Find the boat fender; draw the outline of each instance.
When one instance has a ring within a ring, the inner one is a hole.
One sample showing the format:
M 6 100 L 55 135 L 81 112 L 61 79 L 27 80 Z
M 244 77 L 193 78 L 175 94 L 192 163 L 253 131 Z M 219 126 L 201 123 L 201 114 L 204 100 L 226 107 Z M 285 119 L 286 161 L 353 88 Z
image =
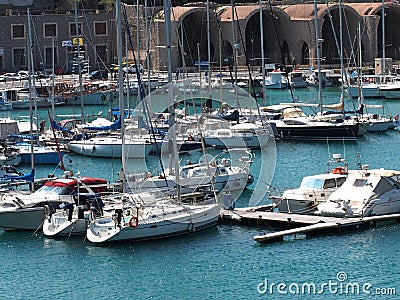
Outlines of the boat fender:
M 92 152 L 92 154 L 96 151 L 96 147 L 94 145 L 91 152 Z
M 104 94 L 102 94 L 101 98 L 102 102 L 105 102 L 107 100 L 107 96 Z
M 138 226 L 138 217 L 134 216 L 132 216 L 129 222 L 129 226 L 134 228 Z

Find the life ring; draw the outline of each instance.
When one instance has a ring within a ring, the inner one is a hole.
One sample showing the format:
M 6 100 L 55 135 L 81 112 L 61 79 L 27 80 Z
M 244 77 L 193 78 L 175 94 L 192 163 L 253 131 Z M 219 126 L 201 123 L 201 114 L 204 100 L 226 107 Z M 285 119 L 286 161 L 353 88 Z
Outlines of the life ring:
M 132 216 L 129 222 L 129 226 L 134 228 L 138 226 L 138 217 L 134 216 Z
M 341 167 L 336 167 L 338 168 L 333 169 L 332 173 L 335 174 L 344 174 L 343 168 Z

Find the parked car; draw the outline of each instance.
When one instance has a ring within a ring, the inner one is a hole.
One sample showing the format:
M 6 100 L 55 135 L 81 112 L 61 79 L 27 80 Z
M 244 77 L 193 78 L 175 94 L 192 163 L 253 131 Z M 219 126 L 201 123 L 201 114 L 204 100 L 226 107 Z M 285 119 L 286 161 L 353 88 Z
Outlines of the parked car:
M 122 68 L 124 73 L 132 74 L 136 74 L 136 65 L 134 64 L 128 64 L 124 63 Z M 139 71 L 142 75 L 144 73 L 144 69 L 142 65 L 139 65 Z M 113 65 L 113 69 L 112 67 L 113 72 L 118 72 L 118 65 Z
M 20 75 L 16 73 L 6 73 L 0 76 L 0 81 L 4 82 L 13 81 L 20 81 L 22 79 Z
M 29 77 L 29 71 L 23 70 L 18 71 L 17 73 L 21 78 L 23 80 L 27 80 Z
M 93 71 L 88 75 L 88 79 L 93 80 L 99 79 L 98 80 L 104 79 L 108 79 L 108 72 L 104 70 L 95 70 L 97 71 Z
M 35 73 L 35 77 L 38 78 L 42 79 L 49 78 L 50 76 L 50 74 L 46 71 L 36 71 Z
M 124 73 L 132 74 L 136 74 L 137 72 L 137 66 L 135 65 L 127 65 L 126 67 L 126 64 L 123 68 Z M 144 73 L 144 69 L 142 65 L 139 65 L 139 71 L 142 75 Z

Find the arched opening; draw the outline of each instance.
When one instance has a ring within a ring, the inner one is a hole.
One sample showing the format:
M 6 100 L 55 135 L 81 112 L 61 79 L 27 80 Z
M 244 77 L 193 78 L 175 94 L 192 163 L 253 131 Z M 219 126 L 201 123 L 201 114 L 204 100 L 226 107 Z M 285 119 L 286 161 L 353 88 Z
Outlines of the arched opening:
M 281 37 L 283 36 L 283 32 L 276 33 L 275 30 L 274 21 L 279 31 L 283 29 L 282 21 L 279 15 L 275 12 L 263 11 L 263 27 L 264 53 L 265 63 L 274 62 L 281 62 L 281 57 L 280 48 L 278 43 L 277 34 Z M 261 64 L 261 39 L 260 16 L 258 11 L 251 16 L 246 24 L 245 35 L 245 43 L 250 64 L 260 66 Z
M 306 65 L 310 64 L 309 57 L 309 48 L 307 43 L 303 41 L 301 53 L 301 63 L 302 65 Z
M 208 48 L 207 25 L 207 15 L 205 10 L 200 11 L 194 11 L 183 18 L 178 27 L 179 38 L 183 47 L 183 56 L 181 46 L 179 49 L 180 58 L 184 57 L 185 62 L 186 67 L 192 67 L 200 58 L 200 61 L 208 61 Z M 210 45 L 211 63 L 216 62 L 217 58 L 214 44 L 218 41 L 218 33 L 216 27 L 215 15 L 210 15 Z
M 400 36 L 398 33 L 398 29 L 397 25 L 400 18 L 400 9 L 393 7 L 385 8 L 385 18 L 384 20 L 385 26 L 384 30 L 385 34 L 385 58 L 391 58 L 394 60 L 400 59 Z M 382 19 L 380 19 L 377 30 L 378 44 L 378 56 L 383 57 L 383 42 L 382 35 L 383 37 L 382 23 Z M 377 15 L 382 16 L 382 10 L 376 13 Z
M 282 54 L 284 62 L 284 63 L 286 66 L 292 63 L 293 58 L 291 57 L 288 44 L 286 41 L 283 41 L 282 46 Z
M 338 47 L 340 44 L 340 13 L 339 6 L 334 6 L 329 9 L 323 18 L 322 35 L 323 42 L 322 44 L 321 63 L 323 64 L 340 65 L 340 53 Z M 357 38 L 357 27 L 359 16 L 351 9 L 343 5 L 342 14 L 343 60 L 346 65 L 353 65 L 356 61 L 353 50 L 354 44 Z

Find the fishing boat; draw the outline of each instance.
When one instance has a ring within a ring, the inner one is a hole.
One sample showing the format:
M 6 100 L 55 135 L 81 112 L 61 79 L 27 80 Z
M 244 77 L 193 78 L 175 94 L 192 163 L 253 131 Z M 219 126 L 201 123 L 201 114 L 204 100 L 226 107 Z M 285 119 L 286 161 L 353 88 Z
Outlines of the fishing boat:
M 279 212 L 290 213 L 313 213 L 316 209 L 317 205 L 328 200 L 329 196 L 341 186 L 346 180 L 349 171 L 347 161 L 339 154 L 333 154 L 332 159 L 329 160 L 328 165 L 334 163 L 336 167 L 326 173 L 325 173 L 308 176 L 304 176 L 299 187 L 294 189 L 285 189 L 281 195 L 270 194 L 270 198 L 274 204 L 273 206 L 279 210 Z

